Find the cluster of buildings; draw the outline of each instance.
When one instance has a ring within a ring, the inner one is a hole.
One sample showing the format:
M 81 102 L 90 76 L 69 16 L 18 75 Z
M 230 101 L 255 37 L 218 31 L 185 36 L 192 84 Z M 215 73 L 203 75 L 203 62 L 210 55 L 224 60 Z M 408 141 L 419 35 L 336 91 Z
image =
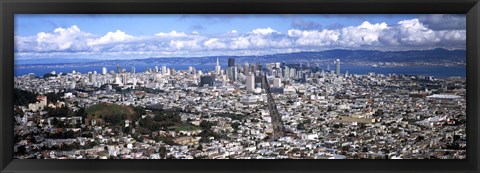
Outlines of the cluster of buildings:
M 183 70 L 156 66 L 138 74 L 133 67 L 129 72 L 119 66 L 116 72 L 103 68 L 101 75 L 94 72 L 83 74 L 75 72 L 43 78 L 28 75 L 15 77 L 15 87 L 40 94 L 52 93 L 62 93 L 65 105 L 74 111 L 100 103 L 110 103 L 148 108 L 152 106 L 176 110 L 184 123 L 199 127 L 202 121 L 213 122 L 211 130 L 219 136 L 211 136 L 205 141 L 202 133 L 206 129 L 155 131 L 143 135 L 141 141 L 134 133 L 123 133 L 114 127 L 89 123 L 74 127 L 82 117 L 65 117 L 59 121 L 73 124 L 71 128 L 54 127 L 42 107 L 48 102 L 40 97 L 35 110 L 30 107 L 16 106 L 22 112 L 16 114 L 15 134 L 18 139 L 15 144 L 16 158 L 58 158 L 77 159 L 88 158 L 157 159 L 161 158 L 260 159 L 300 158 L 313 159 L 466 159 L 466 102 L 465 79 L 459 78 L 437 79 L 429 76 L 387 75 L 371 73 L 364 75 L 340 73 L 340 59 L 335 60 L 335 70 L 331 71 L 297 64 L 272 63 L 266 64 L 247 64 L 237 65 L 234 58 L 228 60 L 228 68 L 222 69 L 218 61 L 214 69 L 210 71 L 197 70 L 193 67 Z M 90 136 L 55 138 L 47 134 L 53 131 L 69 131 L 94 134 Z M 123 123 L 134 130 L 140 131 L 138 122 Z M 174 142 L 157 141 L 158 136 L 172 138 Z M 276 128 L 274 123 L 281 123 L 281 128 Z

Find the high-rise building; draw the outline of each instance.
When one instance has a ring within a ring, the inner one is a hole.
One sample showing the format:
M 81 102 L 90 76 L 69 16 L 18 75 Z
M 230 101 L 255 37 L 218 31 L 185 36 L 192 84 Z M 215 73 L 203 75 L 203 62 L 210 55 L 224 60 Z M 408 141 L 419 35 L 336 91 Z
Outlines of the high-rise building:
M 277 62 L 276 64 L 275 62 L 275 68 L 279 69 L 281 67 L 281 63 Z
M 237 66 L 233 66 L 232 68 L 231 66 L 233 74 L 232 75 L 232 80 L 235 81 L 236 81 L 238 77 L 237 70 Z
M 236 81 L 238 77 L 237 70 L 237 66 L 231 66 L 233 67 L 228 67 L 227 70 L 226 69 L 228 79 L 232 81 Z
M 291 78 L 290 77 L 290 68 L 287 66 L 285 66 L 283 72 L 283 77 L 287 79 Z
M 221 73 L 221 69 L 218 58 L 217 59 L 215 69 L 215 73 L 218 75 L 222 74 Z
M 282 87 L 281 83 L 281 79 L 279 78 L 274 78 L 273 81 L 273 87 L 278 88 Z
M 257 64 L 257 69 L 259 72 L 259 74 L 262 74 L 263 70 L 263 65 L 261 64 Z
M 250 74 L 246 76 L 246 87 L 247 91 L 251 91 L 250 92 L 254 90 L 255 86 L 255 79 L 254 75 Z
M 159 67 L 157 66 L 155 66 L 154 71 L 156 73 L 160 72 L 159 71 Z
M 127 83 L 128 79 L 127 74 L 122 74 L 122 82 L 125 86 Z
M 235 66 L 235 59 L 233 58 L 229 58 L 228 61 L 228 67 L 232 67 Z
M 94 83 L 96 82 L 96 75 L 92 73 L 89 73 L 89 82 Z
M 257 65 L 253 64 L 250 66 L 252 74 L 255 74 L 256 72 L 256 66 Z
M 103 67 L 102 70 L 102 75 L 106 75 L 108 72 L 106 67 Z
M 131 67 L 131 71 L 129 72 L 133 73 L 136 73 L 136 71 L 135 67 Z
M 336 73 L 335 71 L 336 75 L 340 75 L 340 61 L 338 58 L 335 62 L 336 66 Z
M 162 66 L 162 74 L 165 74 L 163 75 L 167 74 L 167 67 L 166 66 Z
M 249 64 L 247 63 L 246 62 L 243 69 L 243 73 L 245 76 L 249 74 Z

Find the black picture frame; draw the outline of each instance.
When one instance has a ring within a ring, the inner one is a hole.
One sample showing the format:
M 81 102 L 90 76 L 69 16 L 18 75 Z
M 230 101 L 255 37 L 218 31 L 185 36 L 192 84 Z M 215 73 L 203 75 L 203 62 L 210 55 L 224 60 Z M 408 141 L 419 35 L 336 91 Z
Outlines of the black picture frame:
M 455 172 L 468 173 L 479 172 L 479 128 L 480 122 L 478 117 L 480 95 L 479 80 L 480 20 L 480 4 L 478 0 L 82 0 L 1 0 L 0 7 L 1 38 L 0 79 L 2 86 L 0 90 L 0 151 L 1 155 L 0 168 L 2 173 L 25 172 Z M 311 13 L 320 14 L 324 13 L 341 14 L 466 14 L 467 20 L 467 122 L 467 159 L 463 160 L 23 160 L 13 159 L 13 104 L 14 50 L 14 14 L 38 14 L 58 14 L 160 14 L 219 14 L 223 13 L 236 14 L 280 14 Z

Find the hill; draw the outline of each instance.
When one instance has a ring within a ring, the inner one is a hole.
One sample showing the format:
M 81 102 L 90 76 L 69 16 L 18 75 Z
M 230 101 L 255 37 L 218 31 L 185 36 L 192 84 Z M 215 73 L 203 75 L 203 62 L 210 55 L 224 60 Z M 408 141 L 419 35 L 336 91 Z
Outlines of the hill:
M 238 65 L 246 62 L 253 63 L 251 62 L 260 63 L 280 62 L 291 63 L 306 62 L 318 60 L 333 60 L 339 58 L 343 61 L 382 62 L 462 62 L 466 62 L 466 50 L 449 50 L 438 48 L 437 49 L 425 50 L 392 51 L 364 50 L 351 50 L 337 49 L 314 52 L 305 52 L 285 53 L 269 55 L 253 56 L 217 56 L 199 57 L 155 58 L 124 60 L 106 60 L 105 64 L 112 64 L 149 65 L 153 64 L 172 65 L 214 65 L 218 57 L 221 64 L 226 64 L 228 58 L 235 58 Z
M 89 107 L 85 109 L 85 111 L 87 115 L 87 120 L 96 119 L 100 119 L 106 123 L 109 123 L 113 125 L 121 125 L 124 121 L 125 120 L 131 120 L 135 119 L 138 115 L 134 110 L 132 107 L 114 104 L 108 103 L 100 103 Z

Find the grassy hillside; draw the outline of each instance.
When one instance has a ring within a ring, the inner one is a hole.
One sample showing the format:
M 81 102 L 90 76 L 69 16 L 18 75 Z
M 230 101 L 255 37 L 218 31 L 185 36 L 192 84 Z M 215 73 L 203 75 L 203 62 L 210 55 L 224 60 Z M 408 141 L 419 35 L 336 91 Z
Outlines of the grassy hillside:
M 88 119 L 97 118 L 103 119 L 104 121 L 113 125 L 121 125 L 122 122 L 127 119 L 132 120 L 138 115 L 134 110 L 132 107 L 114 104 L 108 103 L 101 103 L 94 105 L 87 108 L 85 110 Z

